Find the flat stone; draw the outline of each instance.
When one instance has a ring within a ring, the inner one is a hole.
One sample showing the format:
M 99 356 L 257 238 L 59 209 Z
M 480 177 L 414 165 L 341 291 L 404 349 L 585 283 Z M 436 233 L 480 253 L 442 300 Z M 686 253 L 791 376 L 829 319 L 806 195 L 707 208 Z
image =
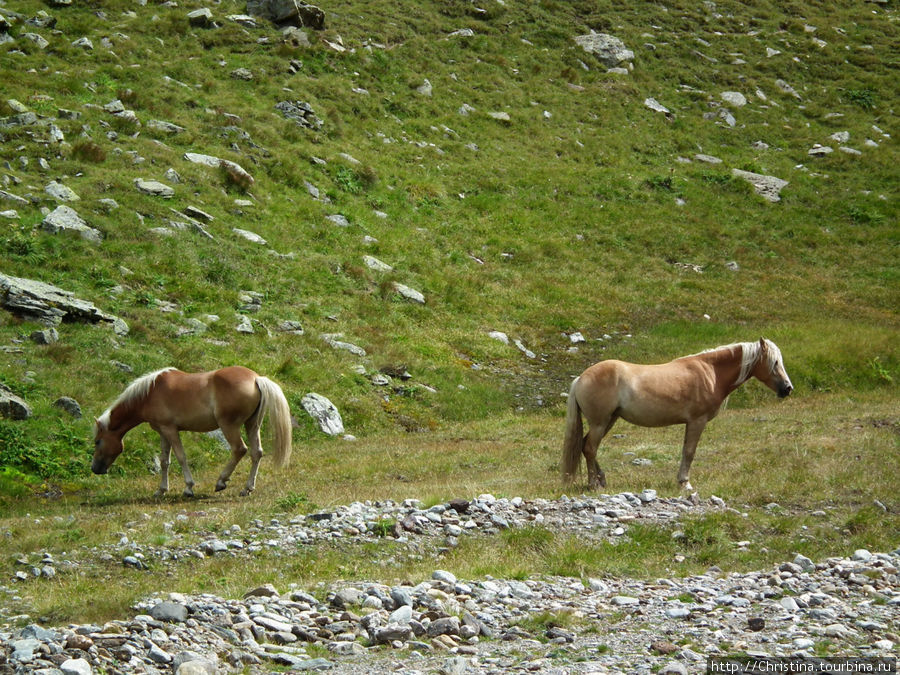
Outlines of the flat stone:
M 394 287 L 398 294 L 406 299 L 419 304 L 425 304 L 425 296 L 419 291 L 405 285 L 395 282 Z
M 164 198 L 170 198 L 174 196 L 175 192 L 174 188 L 154 180 L 148 180 L 138 178 L 133 182 L 138 191 L 151 196 L 158 196 Z
M 45 192 L 58 201 L 67 202 L 77 201 L 81 199 L 71 188 L 55 181 L 51 181 L 45 188 Z
M 160 621 L 181 623 L 187 620 L 188 614 L 188 610 L 186 606 L 179 603 L 165 601 L 159 603 L 149 610 L 149 615 Z
M 98 243 L 102 242 L 103 237 L 101 232 L 89 226 L 74 209 L 65 205 L 60 205 L 56 209 L 46 216 L 42 222 L 42 229 L 52 234 L 63 232 L 72 232 L 77 234 L 82 238 L 93 243 Z
M 78 658 L 76 659 L 69 659 L 60 664 L 60 669 L 64 675 L 92 675 L 92 668 L 89 662 L 83 658 Z
M 766 200 L 772 202 L 777 202 L 781 200 L 780 191 L 790 183 L 788 181 L 774 177 L 741 170 L 736 168 L 732 170 L 732 175 L 750 182 L 756 192 Z

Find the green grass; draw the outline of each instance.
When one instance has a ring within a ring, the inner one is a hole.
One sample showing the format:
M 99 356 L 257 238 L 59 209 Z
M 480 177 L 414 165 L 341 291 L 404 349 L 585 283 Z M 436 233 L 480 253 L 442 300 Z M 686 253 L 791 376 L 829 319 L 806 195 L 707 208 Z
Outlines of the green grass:
M 683 0 L 629 8 L 586 2 L 491 3 L 484 14 L 461 2 L 392 3 L 339 0 L 326 9 L 328 27 L 305 49 L 284 44 L 271 25 L 247 31 L 223 18 L 246 9 L 235 0 L 216 5 L 220 30 L 188 30 L 184 7 L 111 1 L 102 20 L 88 7 L 57 8 L 45 51 L 23 40 L 0 46 L 1 118 L 12 114 L 11 98 L 43 116 L 74 109 L 81 118 L 56 120 L 66 142 L 47 146 L 44 127 L 0 127 L 5 191 L 32 198 L 0 230 L 0 272 L 55 284 L 128 321 L 131 333 L 119 339 L 106 327 L 64 323 L 58 344 L 40 347 L 27 339 L 40 325 L 0 311 L 1 381 L 33 405 L 32 419 L 0 422 L 0 498 L 3 553 L 95 544 L 146 512 L 190 509 L 177 499 L 149 500 L 157 479 L 146 473 L 159 441 L 146 426 L 129 433 L 126 451 L 104 479 L 89 475 L 91 423 L 136 375 L 169 365 L 190 371 L 243 364 L 281 383 L 297 417 L 293 466 L 283 480 L 264 461 L 257 495 L 246 501 L 223 493 L 198 500 L 221 509 L 208 525 L 367 499 L 418 497 L 429 503 L 481 494 L 557 497 L 561 394 L 587 365 L 606 357 L 656 363 L 721 344 L 770 337 L 781 346 L 796 393 L 780 405 L 756 383 L 739 389 L 702 437 L 692 478 L 703 494 L 718 493 L 750 515 L 686 523 L 684 541 L 651 529 L 614 548 L 581 549 L 563 535 L 536 530 L 504 534 L 496 561 L 479 564 L 479 542 L 464 543 L 449 555 L 471 574 L 585 573 L 605 568 L 640 574 L 639 554 L 652 550 L 648 569 L 686 573 L 713 564 L 750 568 L 802 549 L 812 556 L 844 554 L 851 545 L 893 548 L 888 526 L 896 526 L 898 358 L 896 144 L 873 127 L 896 136 L 895 73 L 882 58 L 899 39 L 894 10 L 874 5 L 865 12 L 821 3 L 719 3 L 715 18 L 705 5 Z M 681 429 L 645 430 L 619 425 L 600 456 L 613 490 L 656 488 L 672 495 Z M 74 208 L 105 237 L 100 246 L 42 231 L 43 209 L 57 206 L 42 190 L 53 176 L 80 194 Z M 637 53 L 630 75 L 609 75 L 571 39 L 590 30 L 614 33 Z M 314 390 L 336 403 L 356 444 L 323 437 L 299 407 L 300 398 Z M 97 619 L 121 609 L 163 577 L 118 570 Z M 91 582 L 88 574 L 60 580 L 60 592 L 43 598 L 49 616 L 80 617 Z M 224 458 L 214 440 L 192 436 L 184 441 L 204 496 Z M 182 585 L 239 593 L 248 573 L 211 561 Z M 210 240 L 188 229 L 164 240 L 152 233 L 190 205 L 211 213 Z M 768 203 L 730 173 L 734 167 L 788 179 L 779 204 Z M 749 96 L 734 129 L 702 118 L 728 89 Z M 281 100 L 306 100 L 324 124 L 318 132 L 301 128 L 274 110 Z M 182 176 L 170 201 L 138 194 L 134 178 L 162 179 L 169 167 Z M 263 293 L 254 336 L 234 332 L 244 290 Z M 809 158 L 807 149 L 844 130 L 861 154 Z M 255 181 L 185 161 L 186 152 L 208 153 L 240 164 Z M 330 349 L 319 334 L 340 332 L 370 354 L 362 360 Z M 303 580 L 341 575 L 330 555 L 310 554 Z M 411 373 L 411 381 L 377 388 L 369 377 L 381 369 Z M 74 421 L 51 404 L 63 394 L 79 400 L 86 418 Z M 487 336 L 502 330 L 538 354 L 533 360 Z M 344 552 L 360 574 L 388 575 L 359 552 Z M 101 107 L 118 97 L 141 125 L 109 116 Z M 425 307 L 400 299 L 394 281 L 424 292 Z M 303 336 L 267 334 L 285 318 L 302 323 Z M 186 129 L 173 136 L 149 129 L 149 120 L 167 120 Z M 395 267 L 388 275 L 366 268 L 362 256 L 373 255 Z M 643 106 L 650 95 L 675 112 L 671 121 Z M 15 9 L 26 17 L 48 9 L 38 0 L 22 0 Z M 203 335 L 178 336 L 189 318 L 209 324 Z M 251 245 L 232 232 L 235 227 L 259 233 L 269 246 Z M 722 165 L 680 161 L 701 152 L 720 157 Z M 404 561 L 397 576 L 427 574 L 422 566 Z M 625 452 L 639 452 L 655 464 L 634 468 Z M 95 41 L 92 53 L 70 46 L 82 35 Z M 238 66 L 255 74 L 249 83 L 228 76 Z M 778 90 L 777 79 L 788 81 L 802 101 Z M 588 337 L 573 353 L 565 332 Z M 430 98 L 415 91 L 427 76 L 434 89 Z M 305 183 L 313 184 L 331 202 L 313 200 Z M 349 50 L 339 54 L 326 44 L 339 36 Z M 325 220 L 334 213 L 348 217 L 347 229 Z M 731 547 L 739 539 L 755 542 L 747 554 Z M 140 536 L 156 542 L 167 533 L 152 528 Z M 509 125 L 489 117 L 498 110 L 510 114 Z M 782 505 L 782 516 L 763 509 L 771 501 Z M 298 74 L 287 72 L 291 58 L 304 64 Z M 446 37 L 462 27 L 474 37 Z

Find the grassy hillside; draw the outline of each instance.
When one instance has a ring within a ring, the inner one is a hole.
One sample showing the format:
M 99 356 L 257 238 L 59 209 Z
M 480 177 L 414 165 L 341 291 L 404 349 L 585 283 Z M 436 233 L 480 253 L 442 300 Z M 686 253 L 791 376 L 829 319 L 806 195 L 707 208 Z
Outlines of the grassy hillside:
M 765 334 L 780 344 L 799 397 L 895 401 L 898 370 L 896 147 L 896 10 L 863 1 L 836 10 L 832 3 L 641 3 L 630 9 L 594 2 L 381 2 L 330 2 L 324 31 L 307 31 L 310 46 L 295 46 L 265 21 L 250 29 L 226 17 L 245 12 L 245 4 L 226 0 L 212 8 L 218 28 L 192 28 L 186 14 L 203 5 L 112 2 L 55 7 L 28 0 L 0 9 L 9 18 L 12 41 L 0 46 L 1 116 L 16 115 L 16 102 L 39 117 L 38 124 L 1 126 L 3 190 L 28 201 L 6 203 L 0 238 L 0 272 L 56 284 L 128 321 L 130 334 L 118 339 L 108 327 L 63 323 L 58 343 L 41 347 L 26 337 L 41 326 L 0 311 L 1 381 L 34 406 L 27 422 L 0 421 L 5 492 L 13 497 L 27 480 L 75 487 L 89 480 L 91 417 L 99 414 L 132 378 L 168 364 L 188 371 L 244 364 L 282 383 L 300 423 L 296 442 L 309 450 L 328 443 L 298 406 L 304 393 L 318 391 L 338 405 L 349 433 L 362 438 L 407 433 L 446 435 L 459 424 L 547 409 L 561 421 L 560 395 L 571 377 L 601 357 L 655 361 Z M 58 204 L 44 189 L 52 179 L 72 188 L 81 199 L 68 204 L 104 236 L 101 244 L 44 232 L 39 223 Z M 572 39 L 591 30 L 614 34 L 636 53 L 629 73 L 611 73 Z M 142 477 L 157 439 L 137 433 L 112 476 Z M 735 168 L 787 179 L 779 203 L 769 203 L 730 171 Z M 305 129 L 275 109 L 281 101 L 305 101 L 323 124 Z M 252 336 L 236 332 L 244 290 L 262 294 Z M 238 163 L 254 178 L 190 163 L 184 153 L 203 153 Z M 211 236 L 169 226 L 190 206 L 213 216 L 203 226 Z M 134 188 L 135 179 L 158 180 L 175 189 L 170 199 L 145 195 Z M 337 333 L 368 352 L 364 359 L 333 349 L 320 336 Z M 86 418 L 74 421 L 51 405 L 62 394 L 79 400 Z M 769 397 L 759 386 L 736 394 L 731 407 L 754 407 Z M 495 329 L 522 340 L 535 359 L 488 336 Z M 370 380 L 381 369 L 413 376 L 385 388 Z M 398 296 L 395 281 L 423 292 L 424 306 Z M 745 94 L 747 105 L 732 108 L 721 101 L 727 90 Z M 282 320 L 300 321 L 304 335 L 277 333 Z M 118 99 L 133 116 L 114 116 L 103 107 Z M 211 440 L 200 442 L 210 464 L 222 455 Z M 370 254 L 394 269 L 375 272 L 362 259 Z M 556 438 L 548 438 L 544 464 L 556 461 Z M 820 158 L 807 154 L 817 142 L 835 150 Z M 256 232 L 266 245 L 243 239 L 234 228 Z M 181 127 L 175 134 L 153 126 L 156 119 Z M 578 331 L 587 339 L 574 350 L 567 334 Z M 648 97 L 669 109 L 667 116 L 644 105 Z M 208 327 L 183 335 L 192 318 Z M 716 165 L 694 158 L 700 153 L 721 159 Z M 86 36 L 92 49 L 72 44 Z M 43 49 L 27 33 L 47 39 Z M 51 122 L 65 139 L 53 140 Z

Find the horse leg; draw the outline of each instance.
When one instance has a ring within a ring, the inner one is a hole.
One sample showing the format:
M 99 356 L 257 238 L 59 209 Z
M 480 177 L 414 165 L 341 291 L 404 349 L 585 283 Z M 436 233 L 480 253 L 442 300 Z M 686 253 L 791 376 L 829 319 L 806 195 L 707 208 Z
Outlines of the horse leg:
M 706 418 L 689 422 L 686 424 L 681 463 L 678 473 L 678 481 L 682 489 L 686 491 L 692 491 L 693 488 L 689 480 L 689 475 L 690 469 L 698 442 L 707 422 Z
M 259 419 L 255 418 L 247 424 L 247 432 L 251 461 L 252 462 L 248 479 L 245 489 L 240 492 L 241 496 L 247 496 L 251 494 L 255 488 L 255 484 L 258 471 L 259 463 L 263 454 L 261 446 Z
M 160 430 L 160 434 L 170 445 L 182 469 L 185 484 L 185 488 L 183 492 L 183 497 L 194 497 L 193 491 L 194 481 L 190 470 L 188 464 L 185 452 L 180 440 L 178 430 L 174 428 L 164 430 Z
M 599 465 L 596 459 L 598 447 L 600 443 L 612 427 L 618 418 L 618 415 L 612 415 L 605 425 L 599 425 L 591 424 L 588 434 L 585 436 L 582 448 L 582 452 L 584 456 L 587 468 L 588 476 L 588 489 L 606 488 L 606 484 L 605 474 Z
M 169 488 L 168 481 L 168 474 L 169 470 L 171 445 L 165 436 L 160 434 L 161 447 L 160 458 L 160 471 L 161 477 L 160 486 L 155 496 L 160 497 L 167 493 Z
M 215 488 L 216 491 L 224 490 L 236 466 L 246 453 L 247 448 L 241 436 L 240 426 L 225 424 L 220 427 L 232 450 L 231 457 L 218 478 Z

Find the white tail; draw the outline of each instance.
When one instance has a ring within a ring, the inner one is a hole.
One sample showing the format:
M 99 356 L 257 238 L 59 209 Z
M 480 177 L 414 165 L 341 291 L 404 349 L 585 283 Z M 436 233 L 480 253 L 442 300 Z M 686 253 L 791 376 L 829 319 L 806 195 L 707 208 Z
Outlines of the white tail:
M 584 442 L 581 410 L 575 394 L 575 388 L 580 378 L 575 377 L 569 391 L 562 458 L 562 472 L 564 481 L 569 482 L 573 480 L 578 468 Z
M 266 377 L 260 376 L 255 380 L 261 395 L 258 423 L 261 425 L 267 413 L 271 413 L 270 429 L 273 442 L 273 459 L 276 467 L 284 467 L 289 464 L 292 450 L 292 430 L 291 417 L 289 405 L 279 385 Z

